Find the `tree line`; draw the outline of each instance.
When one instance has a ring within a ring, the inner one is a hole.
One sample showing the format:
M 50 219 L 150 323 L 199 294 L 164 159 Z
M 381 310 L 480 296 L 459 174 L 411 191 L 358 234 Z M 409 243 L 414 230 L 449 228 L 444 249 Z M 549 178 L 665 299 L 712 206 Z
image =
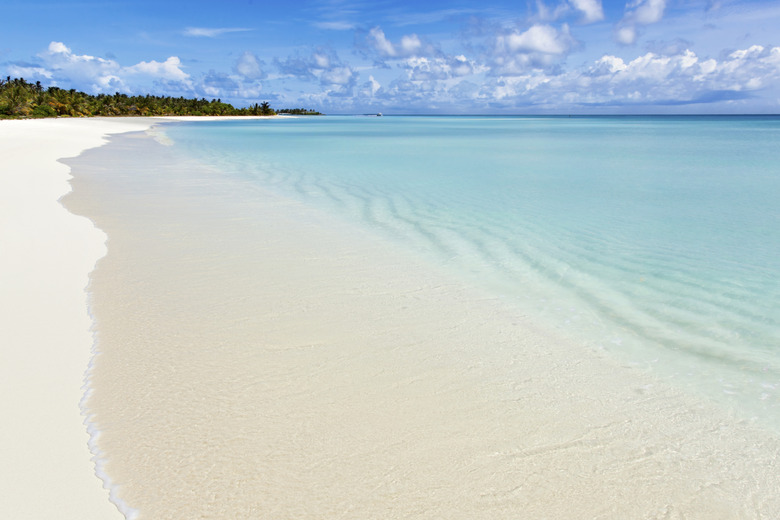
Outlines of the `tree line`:
M 273 115 L 277 113 L 268 102 L 256 103 L 245 108 L 237 108 L 218 99 L 209 100 L 205 99 L 148 95 L 142 96 L 131 96 L 117 92 L 113 95 L 102 94 L 92 95 L 72 89 L 67 90 L 56 87 L 44 88 L 40 82 L 30 83 L 21 78 L 0 79 L 0 118 L 32 118 L 65 116 L 76 117 L 101 116 L 208 116 L 235 115 L 240 116 Z
M 293 109 L 281 109 L 276 112 L 280 114 L 301 115 L 324 115 L 317 111 L 310 109 L 298 108 Z

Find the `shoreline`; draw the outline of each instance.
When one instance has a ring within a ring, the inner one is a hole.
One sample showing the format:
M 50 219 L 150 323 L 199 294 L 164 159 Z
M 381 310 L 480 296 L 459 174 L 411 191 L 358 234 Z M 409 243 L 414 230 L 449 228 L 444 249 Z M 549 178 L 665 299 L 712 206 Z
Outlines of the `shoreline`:
M 111 134 L 146 130 L 160 121 L 155 119 L 115 118 L 64 119 L 0 120 L 0 153 L 3 157 L 0 190 L 0 331 L 0 399 L 3 412 L 0 447 L 3 469 L 0 473 L 0 516 L 11 518 L 81 520 L 122 518 L 96 474 L 94 458 L 88 447 L 90 439 L 80 405 L 84 396 L 85 375 L 92 356 L 93 340 L 87 293 L 88 277 L 98 259 L 105 254 L 105 234 L 84 217 L 75 216 L 63 207 L 59 200 L 70 191 L 70 169 L 59 160 L 76 156 L 88 149 L 104 145 Z
M 538 518 L 684 516 L 694 518 L 755 518 L 757 511 L 778 511 L 778 438 L 679 393 L 635 370 L 562 341 L 489 295 L 468 288 L 356 228 L 299 203 L 233 182 L 174 156 L 148 136 L 122 136 L 71 161 L 76 177 L 68 207 L 89 216 L 111 236 L 110 248 L 91 278 L 100 346 L 89 403 L 118 496 L 145 518 L 293 516 L 367 518 L 408 518 L 424 512 L 450 518 L 514 518 L 519 510 Z M 122 164 L 121 175 L 113 175 L 109 164 Z
M 328 218 L 318 211 L 268 193 L 217 182 L 212 172 L 174 161 L 147 130 L 167 118 L 0 121 L 0 150 L 7 160 L 0 181 L 0 240 L 5 254 L 0 258 L 0 376 L 5 426 L 0 429 L 3 470 L 0 514 L 12 518 L 115 519 L 125 518 L 242 517 L 407 518 L 425 513 L 452 518 L 514 518 L 519 510 L 537 518 L 620 517 L 760 518 L 779 512 L 778 437 L 675 392 L 640 372 L 565 343 L 491 296 L 468 288 L 355 228 Z M 96 462 L 112 481 L 110 493 L 95 473 L 96 452 L 109 456 Z M 93 321 L 97 320 L 100 356 L 93 355 Z

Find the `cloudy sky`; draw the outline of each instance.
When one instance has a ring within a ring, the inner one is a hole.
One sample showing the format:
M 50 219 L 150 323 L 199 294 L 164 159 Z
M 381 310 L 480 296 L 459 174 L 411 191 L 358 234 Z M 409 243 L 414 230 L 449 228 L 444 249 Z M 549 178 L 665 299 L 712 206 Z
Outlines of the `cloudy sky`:
M 275 1 L 253 0 L 154 0 L 4 0 L 0 25 L 0 74 L 93 93 L 113 92 L 216 98 L 241 106 L 267 100 L 274 107 L 308 107 L 331 113 L 505 113 L 509 114 L 640 113 L 780 113 L 780 0 L 300 0 Z

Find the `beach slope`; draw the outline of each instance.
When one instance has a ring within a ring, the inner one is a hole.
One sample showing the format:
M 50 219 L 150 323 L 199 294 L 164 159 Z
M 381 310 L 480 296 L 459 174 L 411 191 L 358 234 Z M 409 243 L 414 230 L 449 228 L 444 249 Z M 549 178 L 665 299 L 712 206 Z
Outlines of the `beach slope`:
M 440 266 L 350 221 L 257 183 L 225 155 L 215 168 L 189 157 L 183 137 L 170 126 L 154 139 L 142 133 L 122 135 L 67 162 L 73 169 L 73 192 L 64 203 L 72 212 L 87 216 L 109 235 L 108 252 L 92 274 L 89 291 L 99 341 L 90 376 L 89 409 L 117 502 L 129 518 L 163 520 L 199 518 L 498 519 L 688 518 L 695 519 L 780 518 L 779 446 L 778 437 L 712 403 L 673 389 L 650 374 L 541 323 L 504 298 L 464 282 Z M 158 139 L 167 136 L 175 145 L 163 146 Z
M 148 129 L 155 120 L 123 119 L 57 119 L 0 121 L 0 250 L 0 409 L 3 415 L 0 430 L 0 518 L 80 520 L 122 518 L 96 474 L 88 444 L 90 439 L 79 406 L 83 393 L 84 377 L 91 357 L 92 337 L 85 288 L 96 261 L 105 254 L 105 235 L 87 219 L 70 214 L 57 201 L 70 190 L 69 169 L 57 159 L 76 156 L 84 150 L 102 145 L 106 135 Z

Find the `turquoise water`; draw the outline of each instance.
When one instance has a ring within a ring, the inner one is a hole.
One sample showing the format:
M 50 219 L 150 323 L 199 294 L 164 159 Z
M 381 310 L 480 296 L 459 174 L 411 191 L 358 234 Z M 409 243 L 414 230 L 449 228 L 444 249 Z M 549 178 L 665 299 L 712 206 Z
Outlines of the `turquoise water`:
M 235 181 L 270 189 L 358 223 L 517 305 L 518 311 L 570 336 L 585 348 L 602 349 L 624 361 L 646 367 L 678 386 L 705 395 L 780 427 L 780 117 L 723 117 L 336 117 L 184 123 L 164 127 L 178 151 L 214 166 Z

